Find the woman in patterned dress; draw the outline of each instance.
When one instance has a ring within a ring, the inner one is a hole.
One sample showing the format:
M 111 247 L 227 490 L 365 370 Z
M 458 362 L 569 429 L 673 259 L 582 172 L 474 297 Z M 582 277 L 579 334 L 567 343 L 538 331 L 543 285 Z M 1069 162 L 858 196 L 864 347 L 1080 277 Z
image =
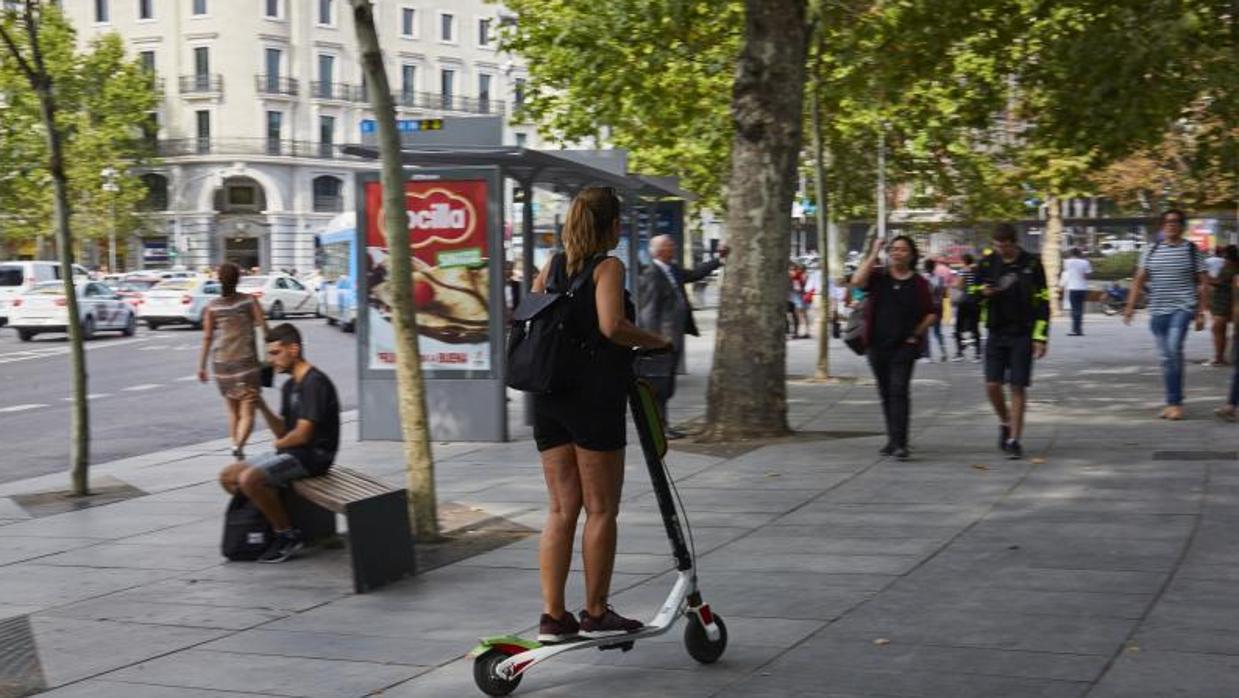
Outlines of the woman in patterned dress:
M 225 263 L 218 268 L 218 276 L 222 292 L 221 296 L 210 303 L 205 310 L 202 323 L 204 330 L 202 350 L 200 354 L 198 377 L 204 384 L 208 379 L 206 367 L 208 353 L 212 354 L 212 371 L 221 394 L 225 399 L 228 415 L 230 436 L 234 445 L 232 455 L 239 460 L 244 457 L 244 447 L 253 429 L 256 401 L 261 395 L 259 355 L 255 340 L 255 329 L 261 327 L 265 338 L 268 328 L 260 305 L 254 297 L 236 290 L 241 270 L 235 264 Z

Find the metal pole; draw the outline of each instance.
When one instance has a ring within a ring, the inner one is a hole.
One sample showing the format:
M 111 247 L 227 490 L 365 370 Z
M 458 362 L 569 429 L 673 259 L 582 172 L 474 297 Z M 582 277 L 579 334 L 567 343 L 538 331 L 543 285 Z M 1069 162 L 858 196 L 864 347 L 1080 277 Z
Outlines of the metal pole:
M 885 173 L 885 125 L 881 125 L 879 133 L 877 187 L 877 222 L 878 238 L 883 240 L 887 238 L 886 221 L 886 196 Z
M 534 220 L 533 197 L 533 178 L 519 182 L 524 192 L 524 200 L 522 204 L 522 266 L 523 270 L 522 283 L 523 293 L 527 295 L 531 290 L 532 283 L 536 275 L 534 259 Z M 524 393 L 524 421 L 526 426 L 532 426 L 534 422 L 534 401 L 532 393 Z
M 111 205 L 111 216 L 109 236 L 109 272 L 114 274 L 118 272 L 116 248 L 116 208 L 115 195 L 113 194 Z

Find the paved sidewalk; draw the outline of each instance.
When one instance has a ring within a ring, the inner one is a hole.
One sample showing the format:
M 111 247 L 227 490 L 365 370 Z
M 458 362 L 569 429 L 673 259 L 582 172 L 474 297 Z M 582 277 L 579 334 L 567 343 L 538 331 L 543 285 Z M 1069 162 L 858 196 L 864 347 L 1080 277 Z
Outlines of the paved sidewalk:
M 678 630 L 627 653 L 572 652 L 531 671 L 516 695 L 737 696 L 1057 696 L 1234 695 L 1239 691 L 1239 535 L 1239 428 L 1211 421 L 1229 370 L 1189 367 L 1189 422 L 1158 422 L 1158 376 L 1148 330 L 1090 316 L 1085 338 L 1056 337 L 1036 373 L 1024 462 L 1002 461 L 975 363 L 918 365 L 914 387 L 914 462 L 881 460 L 878 407 L 866 366 L 836 344 L 835 371 L 861 380 L 821 386 L 793 379 L 788 402 L 798 437 L 747 449 L 677 445 L 668 458 L 693 522 L 704 596 L 728 622 L 731 644 L 719 664 L 699 667 L 683 651 Z M 540 610 L 535 537 L 527 537 L 362 596 L 352 594 L 344 550 L 317 550 L 283 566 L 225 563 L 217 556 L 224 499 L 212 479 L 226 458 L 227 443 L 218 441 L 95 467 L 94 482 L 139 495 L 105 506 L 41 516 L 26 494 L 64 487 L 64 475 L 0 485 L 0 696 L 47 688 L 50 696 L 464 696 L 477 695 L 465 653 L 482 634 L 531 630 Z M 505 444 L 435 444 L 439 493 L 445 511 L 501 518 L 511 529 L 540 527 L 544 494 L 535 452 L 524 428 L 514 429 L 521 440 Z M 669 588 L 671 561 L 637 448 L 630 452 L 612 601 L 625 613 L 650 617 Z M 357 442 L 350 422 L 339 461 L 398 484 L 402 478 L 399 444 Z M 702 414 L 710 335 L 690 345 L 691 369 L 673 406 L 673 422 Z M 791 341 L 790 373 L 808 374 L 816 342 Z M 1204 359 L 1208 337 L 1194 333 L 1188 356 Z M 569 599 L 582 598 L 580 574 L 572 575 Z

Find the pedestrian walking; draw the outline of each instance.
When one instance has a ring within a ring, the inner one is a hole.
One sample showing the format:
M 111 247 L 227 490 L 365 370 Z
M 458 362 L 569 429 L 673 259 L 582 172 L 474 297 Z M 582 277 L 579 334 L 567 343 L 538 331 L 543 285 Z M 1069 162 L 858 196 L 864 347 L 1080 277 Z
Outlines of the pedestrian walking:
M 985 352 L 985 375 L 987 395 L 999 420 L 999 447 L 1012 460 L 1024 457 L 1021 443 L 1027 404 L 1027 390 L 1031 384 L 1033 361 L 1045 356 L 1047 348 L 1050 312 L 1050 294 L 1044 270 L 1038 258 L 1018 246 L 1016 230 L 1012 225 L 1004 223 L 997 226 L 992 236 L 993 251 L 982 259 L 977 270 L 987 329 Z M 1004 392 L 1004 383 L 1010 391 L 1010 405 Z
M 655 389 L 667 436 L 676 440 L 686 435 L 667 426 L 667 403 L 675 395 L 676 371 L 680 356 L 684 350 L 686 335 L 698 336 L 699 332 L 693 317 L 693 309 L 685 290 L 685 285 L 705 278 L 721 266 L 730 249 L 724 245 L 719 247 L 718 258 L 707 261 L 686 272 L 675 263 L 677 248 L 674 240 L 668 235 L 660 235 L 650 239 L 651 264 L 644 269 L 639 279 L 638 290 L 639 306 L 638 323 L 640 327 L 670 339 L 674 346 L 674 352 L 667 356 L 651 357 L 645 362 L 671 368 L 654 370 L 647 378 Z
M 809 322 L 807 313 L 806 292 L 807 277 L 803 266 L 793 261 L 789 263 L 789 274 L 788 309 L 790 324 L 790 338 L 809 338 Z M 801 335 L 799 328 L 803 325 L 805 329 L 805 333 Z
M 326 374 L 306 360 L 303 341 L 296 327 L 287 322 L 271 329 L 266 338 L 266 353 L 275 371 L 291 376 L 282 386 L 280 414 L 276 414 L 266 405 L 257 389 L 247 388 L 246 402 L 257 406 L 272 433 L 274 452 L 248 461 L 241 459 L 225 467 L 219 474 L 219 483 L 231 495 L 244 494 L 259 510 L 271 525 L 275 534 L 268 549 L 258 558 L 258 562 L 277 563 L 287 561 L 304 546 L 303 535 L 294 527 L 279 492 L 294 481 L 327 473 L 334 461 L 339 442 L 339 401 L 335 386 Z
M 925 362 L 932 362 L 931 344 L 933 338 L 936 338 L 939 348 L 940 360 L 944 363 L 948 358 L 948 354 L 945 344 L 942 331 L 942 309 L 948 283 L 942 275 L 935 272 L 938 265 L 934 259 L 925 259 L 924 264 L 924 277 L 929 285 L 931 295 L 936 316 L 935 320 L 930 327 L 931 336 L 927 336 L 923 346 L 921 358 Z
M 1232 371 L 1230 383 L 1229 396 L 1226 404 L 1216 409 L 1215 414 L 1221 419 L 1232 422 L 1236 421 L 1239 408 L 1239 275 L 1232 275 L 1231 285 L 1232 305 L 1232 325 L 1235 329 L 1235 336 L 1232 345 Z M 1232 250 L 1236 246 L 1230 246 Z
M 1239 271 L 1239 246 L 1231 244 L 1222 251 L 1224 264 L 1215 275 L 1210 275 L 1207 279 L 1210 289 L 1210 313 L 1212 317 L 1212 324 L 1211 328 L 1214 348 L 1214 358 L 1205 365 L 1220 366 L 1229 365 L 1226 355 L 1228 336 L 1228 328 L 1231 322 L 1234 303 L 1232 290 L 1236 276 Z
M 673 348 L 672 340 L 637 327 L 634 308 L 624 289 L 624 263 L 607 253 L 619 243 L 621 203 L 610 188 L 587 187 L 571 203 L 562 232 L 563 253 L 555 255 L 532 283 L 532 292 L 565 291 L 584 274 L 584 280 L 574 295 L 584 301 L 573 303 L 568 323 L 574 336 L 587 339 L 592 349 L 585 358 L 576 387 L 566 392 L 534 396 L 534 435 L 548 491 L 548 516 L 540 539 L 539 558 L 543 606 L 538 635 L 539 642 L 558 642 L 581 636 L 597 637 L 638 631 L 643 623 L 621 616 L 608 603 L 617 539 L 617 520 L 624 473 L 627 395 L 633 378 L 631 347 Z M 570 568 L 578 518 L 582 507 L 586 513 L 583 546 L 585 581 L 585 606 L 578 621 L 565 607 L 565 586 Z
M 1161 359 L 1166 404 L 1158 416 L 1163 419 L 1180 420 L 1185 416 L 1183 407 L 1184 377 L 1183 349 L 1189 326 L 1194 322 L 1196 332 L 1204 328 L 1204 309 L 1207 303 L 1206 267 L 1203 256 L 1194 244 L 1184 238 L 1185 213 L 1175 208 L 1162 213 L 1162 239 L 1147 249 L 1141 257 L 1124 313 L 1124 322 L 1130 324 L 1136 307 L 1147 285 L 1150 328 L 1155 338 Z
M 219 390 L 225 401 L 228 417 L 229 435 L 233 445 L 232 456 L 239 460 L 244 458 L 244 449 L 254 425 L 255 403 L 246 396 L 261 391 L 261 366 L 256 343 L 255 330 L 260 328 L 265 338 L 268 328 L 261 306 L 253 296 L 236 291 L 241 269 L 233 263 L 223 263 L 217 270 L 222 296 L 211 301 L 204 310 L 202 319 L 203 339 L 198 364 L 198 380 L 203 383 L 208 382 L 207 361 L 211 356 L 213 373 Z
M 921 354 L 926 332 L 937 318 L 929 282 L 916 271 L 919 254 L 914 241 L 909 236 L 897 236 L 887 244 L 875 237 L 872 241 L 867 256 L 852 277 L 853 285 L 864 289 L 868 300 L 866 304 L 865 343 L 870 365 L 877 382 L 886 428 L 887 442 L 880 452 L 906 461 L 909 457 L 910 387 L 915 362 Z M 884 247 L 887 252 L 887 267 L 875 269 L 878 256 Z
M 1068 336 L 1083 336 L 1083 320 L 1088 290 L 1088 275 L 1092 273 L 1092 268 L 1090 262 L 1084 258 L 1079 248 L 1072 248 L 1069 253 L 1069 257 L 1065 262 L 1060 286 L 1066 295 L 1070 304 L 1072 328 Z
M 960 257 L 963 265 L 956 277 L 951 293 L 952 307 L 955 314 L 954 338 L 956 345 L 956 354 L 953 361 L 963 361 L 965 357 L 965 350 L 970 344 L 974 351 L 974 362 L 981 362 L 980 317 L 981 300 L 980 291 L 981 287 L 977 280 L 975 259 L 970 253 L 965 253 Z

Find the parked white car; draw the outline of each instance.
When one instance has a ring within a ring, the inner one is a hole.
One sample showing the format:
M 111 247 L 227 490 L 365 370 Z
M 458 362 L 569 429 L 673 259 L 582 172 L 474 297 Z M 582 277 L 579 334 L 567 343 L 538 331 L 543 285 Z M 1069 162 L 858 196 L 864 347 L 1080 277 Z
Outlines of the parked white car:
M 0 327 L 7 323 L 9 307 L 13 299 L 42 282 L 48 282 L 61 279 L 59 262 L 45 261 L 0 261 Z M 89 273 L 85 268 L 75 264 L 72 269 L 75 280 L 88 281 Z
M 221 295 L 221 287 L 218 281 L 198 278 L 174 278 L 161 281 L 145 292 L 138 306 L 138 317 L 153 331 L 164 325 L 189 324 L 196 329 L 201 327 L 203 313 L 209 303 Z
M 54 332 L 67 332 L 69 323 L 68 306 L 62 282 L 54 281 L 41 283 L 23 293 L 12 301 L 9 313 L 9 325 L 15 329 L 22 341 L 31 341 L 36 334 Z M 97 331 L 118 330 L 125 336 L 132 336 L 137 328 L 133 310 L 120 297 L 103 283 L 83 280 L 75 285 L 79 316 L 78 321 L 82 329 L 84 338 L 91 339 Z
M 257 298 L 265 314 L 271 319 L 280 319 L 290 314 L 309 314 L 318 316 L 319 312 L 317 295 L 298 280 L 286 274 L 247 276 L 241 278 L 238 284 L 238 291 L 250 294 Z

